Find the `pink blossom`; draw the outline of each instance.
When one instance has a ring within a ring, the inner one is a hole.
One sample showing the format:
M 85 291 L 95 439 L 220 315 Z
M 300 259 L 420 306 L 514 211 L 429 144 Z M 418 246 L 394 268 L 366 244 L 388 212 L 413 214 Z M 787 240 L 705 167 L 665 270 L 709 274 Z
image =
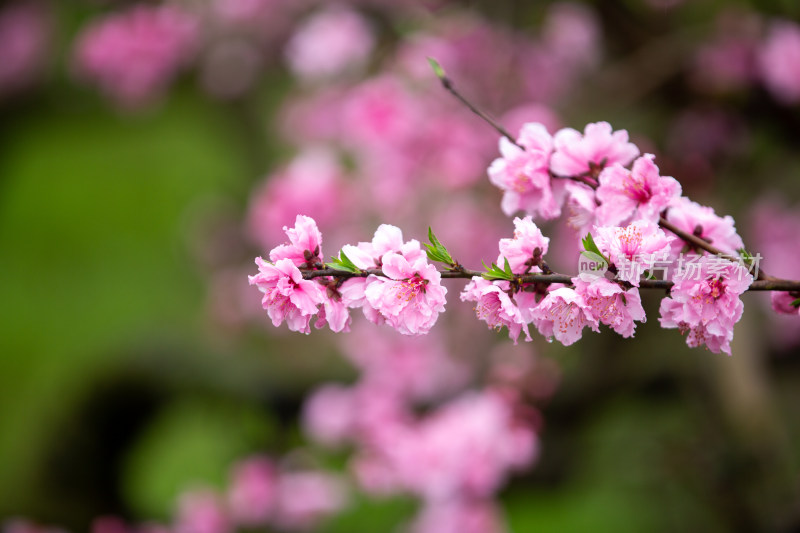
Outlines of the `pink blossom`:
M 231 479 L 227 495 L 229 512 L 232 519 L 236 524 L 248 526 L 255 526 L 267 524 L 272 514 L 276 496 L 276 470 L 271 460 L 265 457 L 256 456 L 245 459 L 234 465 L 231 474 Z
M 294 228 L 282 227 L 290 242 L 286 244 L 277 246 L 270 251 L 270 259 L 273 263 L 283 259 L 290 259 L 296 267 L 312 268 L 314 258 L 319 260 L 324 256 L 321 248 L 322 242 L 322 236 L 314 219 L 304 215 L 297 215 Z
M 655 223 L 645 220 L 637 220 L 625 227 L 595 227 L 595 241 L 598 247 L 617 269 L 617 277 L 639 287 L 640 277 L 651 263 L 650 259 L 657 260 L 665 259 L 672 243 L 676 239 L 671 235 L 666 235 Z
M 381 391 L 382 396 L 392 394 L 402 401 L 419 401 L 428 402 L 452 393 L 465 384 L 469 377 L 469 368 L 463 361 L 451 355 L 452 349 L 447 347 L 436 331 L 422 337 L 391 335 L 362 322 L 351 334 L 340 338 L 341 350 L 344 356 L 358 368 L 361 373 L 360 387 Z M 362 403 L 375 403 L 373 399 Z
M 568 214 L 567 225 L 574 230 L 580 236 L 584 236 L 597 221 L 597 215 L 598 203 L 595 190 L 584 184 L 572 181 L 568 181 L 565 185 L 565 190 L 567 194 L 566 206 Z
M 730 216 L 721 217 L 717 216 L 711 207 L 704 206 L 683 197 L 674 202 L 667 213 L 666 219 L 678 228 L 687 233 L 696 235 L 724 253 L 731 255 L 738 255 L 738 250 L 744 248 L 743 241 L 736 231 L 734 224 L 734 219 Z M 688 246 L 691 250 L 692 246 L 677 238 L 671 242 L 671 253 L 675 258 Z M 693 250 L 696 254 L 700 250 Z
M 276 487 L 276 508 L 275 523 L 283 529 L 300 530 L 306 530 L 313 529 L 320 520 L 337 513 L 346 507 L 348 500 L 348 495 L 346 486 L 340 478 L 334 475 L 323 472 L 310 471 L 287 472 L 280 474 Z
M 396 253 L 402 255 L 410 264 L 426 257 L 418 241 L 414 239 L 404 242 L 402 231 L 394 225 L 382 224 L 376 231 L 371 242 L 361 242 L 356 245 L 346 245 L 342 247 L 342 252 L 359 268 L 364 270 L 382 267 L 383 262 L 383 256 L 389 253 Z M 372 276 L 368 278 L 354 278 L 347 280 L 339 287 L 338 291 L 344 305 L 351 308 L 361 307 L 367 319 L 376 324 L 383 324 L 386 318 L 367 302 L 365 290 L 370 285 L 380 279 Z
M 506 258 L 513 273 L 521 274 L 531 267 L 531 271 L 540 272 L 540 268 L 534 264 L 535 259 L 539 259 L 548 252 L 549 238 L 543 236 L 541 231 L 532 220 L 531 215 L 521 219 L 517 217 L 514 221 L 515 229 L 513 238 L 504 238 L 499 241 L 500 256 L 497 264 L 502 267 Z
M 404 335 L 417 335 L 427 333 L 437 320 L 438 314 L 444 310 L 447 289 L 441 285 L 441 276 L 435 266 L 428 264 L 424 257 L 412 262 L 399 253 L 389 252 L 382 257 L 384 278 L 372 276 L 365 290 L 365 295 L 370 306 L 376 310 L 383 316 L 387 323 Z
M 342 293 L 334 289 L 329 289 L 323 302 L 323 306 L 319 308 L 318 318 L 314 325 L 318 330 L 328 324 L 332 332 L 348 332 L 350 327 L 351 321 L 348 308 L 348 301 L 342 297 Z
M 225 512 L 222 500 L 215 492 L 205 489 L 198 489 L 182 494 L 178 503 L 178 509 L 173 528 L 175 533 L 230 533 L 234 530 Z
M 537 306 L 530 309 L 529 313 L 534 324 L 542 335 L 551 340 L 553 337 L 565 346 L 569 346 L 581 338 L 584 327 L 588 326 L 595 331 L 598 331 L 599 321 L 594 315 L 591 307 L 577 291 L 567 287 L 562 287 L 549 291 Z
M 319 148 L 310 148 L 299 153 L 286 167 L 271 174 L 259 185 L 251 196 L 247 219 L 247 231 L 257 243 L 266 247 L 270 246 L 275 242 L 283 239 L 283 235 L 278 229 L 285 225 L 294 223 L 299 212 L 312 217 L 323 227 L 345 224 L 348 219 L 349 193 L 342 169 L 332 152 Z
M 771 24 L 768 35 L 759 52 L 759 66 L 766 85 L 778 100 L 786 104 L 792 104 L 800 101 L 800 24 L 787 20 L 777 20 Z
M 475 302 L 474 309 L 478 318 L 486 322 L 490 329 L 495 329 L 499 331 L 502 327 L 508 328 L 509 337 L 517 344 L 520 333 L 524 331 L 527 341 L 531 340 L 527 326 L 518 307 L 509 294 L 510 283 L 497 281 L 492 282 L 480 277 L 473 277 L 463 290 L 461 294 L 461 300 Z
M 573 278 L 576 292 L 581 295 L 591 311 L 592 316 L 601 323 L 607 325 L 625 338 L 632 337 L 635 329 L 634 321 L 644 322 L 646 319 L 645 312 L 641 304 L 641 300 L 638 289 L 634 287 L 627 290 L 623 289 L 619 284 L 602 277 L 598 277 L 590 282 L 585 281 L 579 278 Z
M 456 498 L 452 500 L 427 503 L 409 527 L 410 533 L 502 533 L 506 531 L 498 509 L 491 501 Z
M 312 80 L 330 77 L 363 66 L 372 50 L 375 41 L 372 30 L 366 20 L 356 12 L 340 7 L 330 7 L 314 14 L 299 27 L 286 45 L 286 56 L 290 69 L 302 79 Z
M 554 150 L 550 163 L 550 170 L 555 174 L 561 176 L 597 175 L 602 168 L 617 163 L 626 166 L 640 153 L 638 148 L 628 141 L 628 134 L 626 130 L 612 131 L 612 126 L 608 122 L 589 123 L 585 128 L 583 135 L 579 132 L 571 128 L 565 128 L 558 131 L 554 137 Z
M 113 14 L 92 23 L 84 30 L 79 38 L 75 53 L 78 68 L 81 73 L 99 85 L 101 89 L 120 104 L 129 107 L 140 106 L 163 92 L 179 71 L 190 59 L 197 46 L 198 33 L 197 20 L 174 6 L 150 6 L 140 5 L 123 12 Z
M 739 297 L 752 284 L 753 278 L 746 268 L 736 263 L 712 256 L 703 256 L 686 265 L 673 276 L 674 285 L 668 297 L 663 299 L 660 308 L 660 322 L 663 328 L 677 328 L 683 333 L 687 333 L 687 344 L 693 348 L 704 344 L 714 353 L 724 352 L 731 355 L 730 342 L 733 337 L 733 326 L 742 317 L 743 305 Z
M 310 333 L 309 323 L 311 318 L 317 311 L 317 306 L 324 302 L 324 294 L 319 284 L 311 280 L 304 280 L 300 271 L 289 258 L 281 259 L 274 264 L 268 263 L 259 257 L 255 260 L 260 272 L 254 276 L 249 276 L 249 285 L 256 285 L 264 295 L 262 299 L 262 307 L 267 311 L 274 325 L 279 327 L 285 319 L 290 330 L 306 333 Z
M 653 162 L 655 155 L 645 154 L 634 162 L 632 170 L 628 170 L 618 163 L 606 167 L 599 176 L 599 187 L 597 191 L 597 199 L 602 203 L 597 211 L 598 225 L 611 226 L 632 220 L 643 219 L 653 222 L 657 222 L 661 212 L 681 195 L 681 187 L 675 178 L 660 176 L 658 167 Z
M 317 389 L 305 399 L 302 418 L 305 431 L 317 442 L 330 447 L 337 446 L 354 438 L 358 411 L 358 399 L 353 389 L 338 385 L 328 384 Z
M 548 169 L 553 143 L 552 138 L 543 125 L 535 123 L 527 123 L 522 127 L 518 141 L 519 147 L 503 136 L 499 142 L 502 157 L 494 160 L 488 170 L 490 181 L 504 192 L 501 206 L 504 213 L 509 216 L 520 210 L 532 215 L 548 219 L 557 218 L 560 214 L 560 203 L 554 194 Z
M 538 440 L 530 427 L 515 418 L 512 402 L 493 390 L 467 393 L 444 405 L 404 432 L 397 432 L 392 440 L 373 452 L 379 453 L 387 468 L 386 476 L 393 475 L 400 486 L 430 502 L 441 501 L 456 497 L 488 497 L 501 487 L 510 472 L 528 466 L 534 459 L 538 450 Z
M 561 62 L 573 69 L 577 67 L 586 68 L 596 65 L 600 59 L 601 37 L 600 21 L 592 9 L 585 5 L 569 2 L 558 2 L 549 6 L 542 30 L 542 37 L 546 49 L 556 56 Z
M 773 291 L 771 294 L 771 304 L 772 308 L 776 313 L 786 315 L 800 315 L 800 307 L 792 304 L 800 298 L 800 296 L 792 294 L 788 292 L 781 292 Z

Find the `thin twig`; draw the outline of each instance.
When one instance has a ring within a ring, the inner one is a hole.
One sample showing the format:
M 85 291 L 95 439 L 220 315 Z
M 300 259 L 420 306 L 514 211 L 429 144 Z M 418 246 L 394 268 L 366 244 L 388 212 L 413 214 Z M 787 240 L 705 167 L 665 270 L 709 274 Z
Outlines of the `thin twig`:
M 366 277 L 372 275 L 380 277 L 386 277 L 381 268 L 363 270 L 359 272 L 351 272 L 333 269 L 313 270 L 302 270 L 304 279 L 313 279 L 323 277 L 347 278 Z M 782 291 L 793 292 L 800 291 L 800 281 L 776 279 L 765 279 L 752 282 L 748 290 L 753 291 Z M 554 273 L 548 274 L 535 273 L 515 276 L 519 283 L 572 284 L 573 277 L 567 275 Z M 480 277 L 484 272 L 462 268 L 458 271 L 448 270 L 439 271 L 442 278 L 451 279 L 470 279 L 474 277 Z M 646 289 L 670 290 L 675 283 L 666 280 L 640 280 L 639 288 Z

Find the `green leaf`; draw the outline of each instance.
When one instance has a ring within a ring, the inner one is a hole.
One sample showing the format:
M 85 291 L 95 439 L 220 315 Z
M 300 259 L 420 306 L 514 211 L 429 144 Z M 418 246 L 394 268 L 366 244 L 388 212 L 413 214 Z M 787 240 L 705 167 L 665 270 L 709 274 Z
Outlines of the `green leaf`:
M 440 79 L 444 79 L 446 76 L 444 69 L 441 66 L 434 58 L 428 57 L 427 59 L 436 76 Z
M 455 261 L 449 253 L 447 249 L 441 243 L 435 235 L 430 227 L 428 234 L 431 244 L 424 244 L 428 258 L 433 261 L 445 263 L 451 266 L 455 265 Z
M 800 298 L 794 300 L 790 305 L 796 308 L 800 308 Z
M 489 280 L 503 280 L 510 281 L 514 279 L 514 274 L 510 272 L 510 267 L 508 266 L 508 262 L 506 259 L 506 266 L 507 270 L 500 269 L 494 262 L 490 268 L 482 260 L 482 263 L 486 271 L 487 272 L 482 273 L 482 278 Z
M 595 242 L 591 233 L 587 233 L 587 235 L 582 239 L 582 243 L 586 251 L 593 253 L 600 257 L 604 259 L 607 265 L 610 264 L 609 259 L 600 251 Z
M 361 271 L 346 255 L 343 251 L 339 251 L 339 258 L 335 257 L 331 258 L 331 262 L 324 264 L 328 267 L 332 269 L 354 273 L 360 273 Z

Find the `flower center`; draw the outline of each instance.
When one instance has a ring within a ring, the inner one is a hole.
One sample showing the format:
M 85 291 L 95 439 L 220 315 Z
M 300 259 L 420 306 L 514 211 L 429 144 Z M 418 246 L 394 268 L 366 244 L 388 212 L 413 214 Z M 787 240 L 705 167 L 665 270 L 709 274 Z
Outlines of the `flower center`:
M 637 180 L 632 175 L 628 175 L 625 180 L 624 185 L 624 194 L 640 204 L 647 203 L 652 197 L 652 191 L 651 191 L 648 183 L 644 180 Z
M 526 174 L 522 172 L 520 172 L 515 175 L 513 182 L 510 184 L 515 192 L 522 193 L 526 192 L 529 188 L 530 184 L 530 180 Z
M 396 287 L 396 298 L 408 302 L 415 298 L 420 292 L 424 293 L 427 280 L 423 279 L 419 274 L 415 274 L 414 276 L 399 283 Z
M 640 229 L 633 225 L 631 225 L 623 229 L 618 229 L 617 233 L 620 243 L 621 250 L 631 261 L 638 252 L 641 246 L 642 240 L 642 235 Z

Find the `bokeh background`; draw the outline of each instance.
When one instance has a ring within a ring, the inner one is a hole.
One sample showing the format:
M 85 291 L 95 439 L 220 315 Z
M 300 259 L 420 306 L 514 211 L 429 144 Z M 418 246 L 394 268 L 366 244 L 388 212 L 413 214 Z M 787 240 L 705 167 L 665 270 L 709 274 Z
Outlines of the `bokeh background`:
M 382 221 L 399 225 L 407 236 L 423 240 L 428 224 L 465 264 L 495 259 L 497 238 L 514 230 L 484 172 L 497 153 L 497 135 L 441 89 L 424 58 L 436 57 L 460 89 L 514 130 L 527 120 L 578 128 L 601 119 L 621 128 L 696 200 L 736 219 L 736 228 L 770 273 L 800 280 L 800 4 L 791 0 L 757 1 L 606 0 L 593 2 L 200 0 L 165 2 L 54 2 L 15 0 L 0 8 L 0 516 L 81 531 L 123 531 L 121 523 L 173 522 L 182 494 L 201 486 L 222 495 L 229 488 L 232 465 L 255 454 L 279 464 L 336 473 L 349 487 L 347 505 L 313 522 L 276 528 L 339 532 L 397 531 L 414 519 L 420 499 L 402 491 L 385 496 L 359 487 L 350 467 L 360 445 L 326 447 L 303 420 L 303 404 L 322 383 L 356 384 L 363 369 L 348 359 L 348 342 L 323 329 L 305 337 L 272 327 L 245 275 L 255 273 L 252 259 L 285 240 L 280 229 L 302 211 L 318 219 L 329 257 L 345 242 L 367 241 Z M 632 339 L 590 334 L 568 349 L 538 340 L 513 346 L 504 334 L 479 329 L 455 282 L 448 284 L 451 315 L 438 323 L 435 343 L 466 370 L 466 377 L 414 406 L 420 416 L 446 401 L 497 382 L 499 360 L 524 366 L 525 421 L 535 430 L 539 453 L 496 491 L 497 510 L 509 531 L 800 531 L 800 321 L 772 316 L 761 295 L 747 294 L 731 357 L 686 347 L 680 334 L 657 326 L 658 294 L 645 298 L 649 319 Z M 572 272 L 574 236 L 550 223 L 551 264 Z M 166 6 L 185 16 L 120 24 L 111 21 Z M 383 349 L 390 353 L 398 335 L 386 329 Z

